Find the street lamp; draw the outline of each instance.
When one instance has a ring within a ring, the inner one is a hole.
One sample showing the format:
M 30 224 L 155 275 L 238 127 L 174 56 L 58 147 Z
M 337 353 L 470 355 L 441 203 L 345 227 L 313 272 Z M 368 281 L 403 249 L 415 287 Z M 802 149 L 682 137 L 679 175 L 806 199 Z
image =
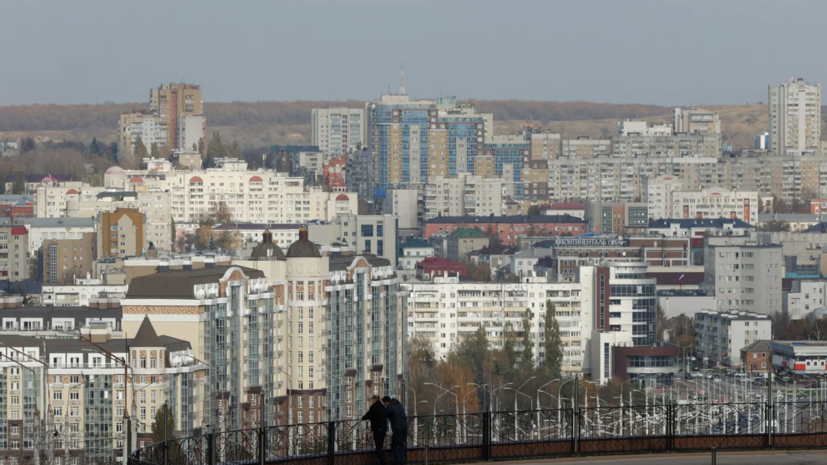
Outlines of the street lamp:
M 499 408 L 499 402 L 498 397 L 494 394 L 495 392 L 513 384 L 513 383 L 509 382 L 504 384 L 497 388 L 496 388 L 488 393 L 497 400 L 496 409 L 498 412 Z
M 434 383 L 423 383 L 426 385 L 430 385 L 436 387 L 444 392 L 438 396 L 434 403 L 434 407 L 433 408 L 434 412 L 433 416 L 436 417 L 436 410 L 439 399 L 444 395 L 449 393 L 455 397 L 455 411 L 458 415 L 458 398 L 456 394 L 452 392 L 452 390 L 459 387 L 459 385 L 452 386 L 450 389 L 446 389 Z M 456 432 L 457 436 L 457 442 L 459 442 L 459 428 Z M 436 418 L 434 418 L 434 427 L 436 424 Z
M 467 385 L 472 386 L 477 386 L 463 396 L 463 415 L 466 415 L 466 398 L 472 393 L 481 388 L 486 387 L 487 387 L 487 384 L 483 384 L 479 385 L 475 383 L 467 383 Z

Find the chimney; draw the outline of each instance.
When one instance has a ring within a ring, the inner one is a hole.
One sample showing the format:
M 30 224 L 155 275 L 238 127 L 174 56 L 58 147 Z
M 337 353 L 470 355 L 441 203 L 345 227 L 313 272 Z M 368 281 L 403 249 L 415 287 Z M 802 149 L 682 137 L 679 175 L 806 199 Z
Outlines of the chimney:
M 299 241 L 307 241 L 308 239 L 308 232 L 307 228 L 303 226 L 300 230 L 299 233 Z

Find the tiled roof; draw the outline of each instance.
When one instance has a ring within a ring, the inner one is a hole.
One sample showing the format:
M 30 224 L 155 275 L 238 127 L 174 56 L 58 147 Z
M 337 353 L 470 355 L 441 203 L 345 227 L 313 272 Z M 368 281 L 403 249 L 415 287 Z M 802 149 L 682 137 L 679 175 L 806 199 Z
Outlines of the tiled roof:
M 412 238 L 407 241 L 401 246 L 402 249 L 411 248 L 433 248 L 433 245 L 421 239 L 416 238 Z
M 457 230 L 450 234 L 450 237 L 461 238 L 483 238 L 488 237 L 484 233 L 476 229 L 466 228 L 462 228 Z

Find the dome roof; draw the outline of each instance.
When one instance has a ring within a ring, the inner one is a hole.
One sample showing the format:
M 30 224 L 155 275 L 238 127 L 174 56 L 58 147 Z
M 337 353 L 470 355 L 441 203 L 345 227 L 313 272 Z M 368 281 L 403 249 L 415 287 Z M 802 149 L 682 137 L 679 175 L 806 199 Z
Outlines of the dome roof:
M 190 183 L 203 182 L 203 179 L 198 176 L 193 176 L 189 181 Z
M 120 174 L 124 173 L 124 170 L 120 167 L 116 165 L 112 166 L 106 170 L 104 174 Z
M 275 259 L 280 260 L 284 260 L 285 256 L 281 248 L 276 244 L 272 242 L 272 234 L 267 227 L 265 231 L 262 235 L 262 242 L 254 248 L 251 254 L 251 259 L 256 261 L 261 260 Z
M 336 198 L 335 200 L 338 201 L 349 201 L 349 197 L 347 195 L 343 194 L 339 194 Z
M 299 233 L 299 240 L 293 243 L 289 248 L 287 254 L 287 258 L 311 257 L 321 257 L 321 254 L 317 246 L 312 242 L 308 240 L 308 233 L 306 228 L 302 228 Z
M 66 195 L 77 195 L 78 193 L 78 191 L 74 189 L 69 189 L 66 193 Z
M 50 175 L 47 176 L 41 179 L 41 182 L 44 183 L 53 182 L 57 182 L 57 179 Z
M 136 177 L 132 177 L 129 182 L 132 183 L 142 183 L 144 182 L 142 178 L 138 176 L 134 176 Z
M 263 182 L 262 178 L 258 176 L 252 176 L 249 180 L 249 182 Z

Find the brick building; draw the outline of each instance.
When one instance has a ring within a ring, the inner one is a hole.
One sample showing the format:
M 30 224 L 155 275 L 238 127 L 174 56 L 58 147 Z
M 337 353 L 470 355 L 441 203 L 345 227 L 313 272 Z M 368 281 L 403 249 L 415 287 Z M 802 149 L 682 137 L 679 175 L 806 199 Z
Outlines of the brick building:
M 586 223 L 583 219 L 574 217 L 570 215 L 519 215 L 517 216 L 499 216 L 483 217 L 471 216 L 449 217 L 437 217 L 426 221 L 424 231 L 424 237 L 428 238 L 434 234 L 442 232 L 452 232 L 462 228 L 477 229 L 483 232 L 491 230 L 496 232 L 504 245 L 516 245 L 518 235 L 539 235 L 552 236 L 569 235 L 573 236 L 586 233 Z
M 427 257 L 416 265 L 416 277 L 419 279 L 428 280 L 438 276 L 446 276 L 450 274 L 454 275 L 458 273 L 461 276 L 467 276 L 466 271 L 466 267 L 460 263 L 443 258 L 435 257 Z
M 772 369 L 772 349 L 770 341 L 764 340 L 759 340 L 741 349 L 741 360 L 743 369 L 745 373 L 765 372 Z

